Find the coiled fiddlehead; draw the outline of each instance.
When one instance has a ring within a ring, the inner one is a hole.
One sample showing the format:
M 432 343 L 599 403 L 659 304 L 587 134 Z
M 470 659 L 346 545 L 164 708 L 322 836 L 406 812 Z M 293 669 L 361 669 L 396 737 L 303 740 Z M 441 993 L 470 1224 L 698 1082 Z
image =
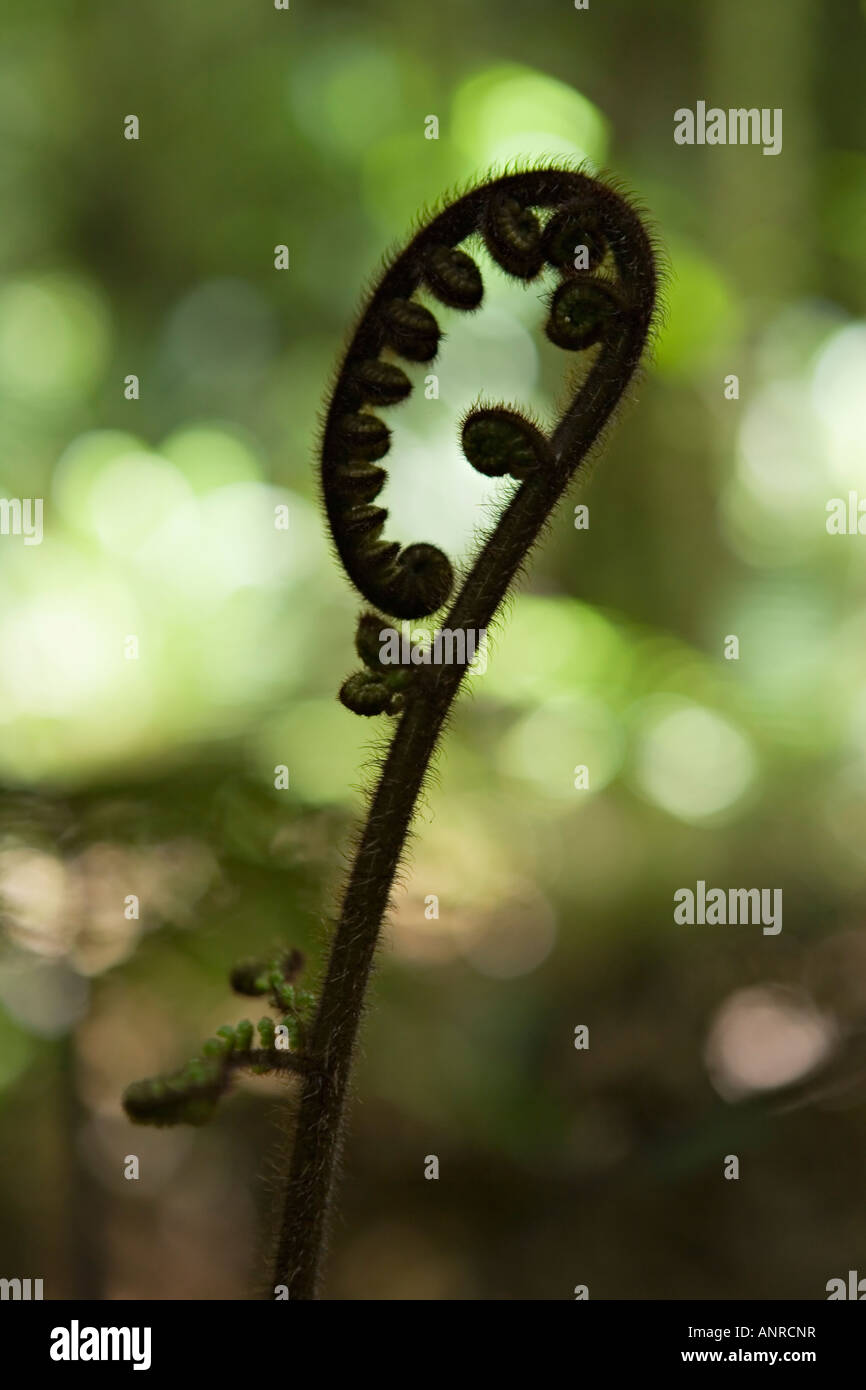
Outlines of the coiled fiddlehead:
M 479 266 L 458 243 L 480 237 L 503 272 L 525 281 L 536 279 L 547 266 L 561 277 L 550 297 L 546 332 L 551 341 L 572 353 L 603 342 L 601 372 L 610 369 L 612 353 L 618 348 L 621 367 L 631 375 L 635 346 L 644 339 L 652 310 L 654 283 L 652 258 L 635 245 L 636 217 L 615 191 L 573 170 L 545 169 L 509 175 L 468 192 L 425 226 L 388 268 L 366 306 L 347 351 L 332 394 L 322 439 L 321 480 L 331 531 L 346 573 L 366 600 L 383 613 L 399 619 L 419 619 L 433 614 L 448 601 L 455 581 L 452 563 L 440 549 L 423 542 L 402 547 L 381 537 L 388 513 L 375 502 L 388 477 L 381 463 L 390 450 L 391 432 L 377 411 L 405 400 L 412 390 L 411 379 L 393 356 L 410 363 L 431 363 L 443 336 L 433 312 L 412 298 L 422 288 L 453 309 L 475 312 L 483 301 L 483 283 Z M 463 424 L 463 447 L 471 464 L 485 474 L 526 479 L 532 472 L 545 471 L 549 486 L 576 461 L 571 451 L 560 450 L 558 461 L 542 433 L 517 412 L 503 408 L 474 410 Z M 576 409 L 576 396 L 562 422 Z M 538 213 L 550 213 L 543 226 Z
M 548 267 L 559 277 L 548 302 L 546 335 L 569 354 L 593 350 L 592 363 L 552 431 L 546 435 L 518 410 L 502 406 L 471 411 L 462 424 L 462 443 L 469 463 L 487 475 L 513 477 L 518 484 L 464 580 L 444 622 L 450 631 L 486 631 L 566 487 L 606 427 L 633 378 L 651 331 L 656 297 L 656 267 L 651 241 L 636 211 L 613 187 L 571 169 L 544 167 L 506 175 L 475 187 L 430 220 L 387 268 L 367 303 L 340 368 L 330 401 L 322 441 L 321 483 L 330 527 L 343 567 L 363 598 L 379 612 L 401 619 L 428 617 L 448 602 L 455 581 L 451 562 L 438 548 L 424 542 L 402 547 L 381 537 L 387 513 L 375 503 L 387 477 L 381 463 L 390 448 L 390 431 L 377 412 L 407 398 L 412 380 L 399 362 L 428 363 L 437 353 L 442 335 L 434 315 L 412 297 L 422 287 L 449 306 L 470 312 L 482 305 L 483 289 L 479 268 L 459 243 L 479 236 L 503 271 L 528 282 Z M 375 613 L 363 613 L 356 644 L 366 670 L 348 679 L 341 691 L 342 702 L 360 714 L 399 714 L 349 876 L 308 1047 L 316 1069 L 304 1077 L 273 1277 L 295 1299 L 315 1298 L 353 1051 L 378 934 L 415 807 L 439 735 L 467 668 L 463 665 L 421 666 L 410 674 L 383 670 L 372 641 L 382 621 Z

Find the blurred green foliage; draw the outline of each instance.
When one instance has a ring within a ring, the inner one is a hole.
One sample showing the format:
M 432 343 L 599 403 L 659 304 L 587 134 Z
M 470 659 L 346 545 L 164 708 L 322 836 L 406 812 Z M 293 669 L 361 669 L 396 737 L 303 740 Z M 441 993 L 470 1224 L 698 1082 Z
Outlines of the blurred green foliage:
M 349 669 L 357 604 L 332 556 L 317 498 L 315 450 L 321 401 L 361 293 L 382 257 L 447 192 L 507 161 L 558 155 L 615 171 L 649 209 L 670 269 L 654 358 L 585 490 L 588 531 L 563 508 L 448 732 L 389 924 L 365 1034 L 330 1287 L 334 1297 L 568 1298 L 579 1281 L 596 1297 L 822 1297 L 826 1281 L 862 1258 L 864 1129 L 856 1045 L 866 1023 L 866 577 L 861 538 L 826 534 L 826 501 L 866 489 L 862 14 L 856 4 L 785 0 L 566 6 L 339 4 L 80 5 L 60 0 L 47 7 L 7 4 L 0 64 L 0 492 L 45 499 L 44 543 L 0 537 L 0 900 L 0 1134 L 8 1176 L 0 1202 L 2 1273 L 44 1277 L 47 1297 L 244 1297 L 265 1212 L 253 1209 L 281 1083 L 252 1081 L 204 1133 L 132 1134 L 119 1109 L 127 1081 L 177 1064 L 227 1014 L 226 972 L 237 958 L 296 944 L 316 972 L 380 731 L 335 703 Z M 510 288 L 486 263 L 487 307 L 473 319 L 448 318 L 438 401 L 419 391 L 394 419 L 393 533 L 466 555 L 497 494 L 459 456 L 458 415 L 480 394 L 555 412 L 562 360 L 539 339 L 539 290 Z M 673 110 L 697 100 L 784 108 L 784 153 L 674 146 Z M 674 927 L 671 894 L 697 881 L 784 889 L 785 929 Z M 780 1113 L 774 1090 L 802 1080 L 803 1093 Z M 741 1181 L 721 1179 L 728 1152 L 741 1155 Z M 127 1153 L 141 1155 L 141 1180 L 123 1181 Z M 440 1182 L 422 1179 L 429 1153 L 440 1156 Z M 577 1024 L 590 1026 L 589 1052 L 572 1047 Z M 140 117 L 140 140 L 122 138 L 127 114 Z M 290 271 L 274 270 L 276 245 L 290 247 Z

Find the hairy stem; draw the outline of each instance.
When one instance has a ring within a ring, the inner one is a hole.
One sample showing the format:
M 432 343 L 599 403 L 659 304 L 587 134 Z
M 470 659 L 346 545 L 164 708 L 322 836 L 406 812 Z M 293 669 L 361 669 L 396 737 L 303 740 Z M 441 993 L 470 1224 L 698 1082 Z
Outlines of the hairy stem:
M 420 792 L 445 721 L 466 671 L 458 664 L 423 670 L 427 678 L 413 694 L 395 733 L 374 795 L 345 894 L 310 1042 L 319 1070 L 305 1079 L 297 1119 L 297 1127 L 274 1272 L 274 1283 L 286 1284 L 292 1300 L 317 1297 L 327 1218 L 341 1137 L 348 1079 L 367 985 L 381 925 Z M 489 627 L 524 562 L 573 474 L 561 469 L 553 479 L 529 480 L 520 487 L 457 597 L 444 627 L 478 632 Z M 621 396 L 621 382 L 600 374 L 610 389 L 599 392 L 587 443 L 594 439 Z

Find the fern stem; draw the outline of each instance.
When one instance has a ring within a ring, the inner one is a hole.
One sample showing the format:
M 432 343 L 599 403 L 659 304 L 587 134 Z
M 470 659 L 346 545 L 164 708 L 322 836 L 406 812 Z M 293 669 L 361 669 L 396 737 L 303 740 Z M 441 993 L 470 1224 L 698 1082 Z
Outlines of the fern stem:
M 418 799 L 443 726 L 465 673 L 465 666 L 428 667 L 400 719 L 378 782 L 344 897 L 310 1041 L 310 1051 L 319 1069 L 305 1079 L 301 1095 L 274 1272 L 274 1284 L 286 1284 L 291 1299 L 312 1299 L 318 1295 L 321 1259 L 342 1132 L 347 1088 L 365 994 L 380 929 Z M 477 632 L 487 630 L 572 476 L 572 467 L 549 478 L 527 480 L 518 490 L 486 544 L 443 626 Z M 622 394 L 622 380 L 604 375 L 609 390 L 600 392 L 595 411 L 580 420 L 581 439 L 567 438 L 566 443 L 585 453 Z

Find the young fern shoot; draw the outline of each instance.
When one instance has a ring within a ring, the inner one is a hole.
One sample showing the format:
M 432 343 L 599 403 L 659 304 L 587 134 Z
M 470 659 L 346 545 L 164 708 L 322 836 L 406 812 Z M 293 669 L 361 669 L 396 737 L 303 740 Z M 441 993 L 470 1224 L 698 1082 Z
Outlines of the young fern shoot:
M 283 1018 L 288 1050 L 277 1048 L 271 1019 L 259 1025 L 262 1048 L 252 1049 L 252 1024 L 223 1029 L 190 1071 L 129 1087 L 124 1102 L 131 1119 L 149 1123 L 204 1122 L 238 1066 L 295 1073 L 301 1087 L 274 1255 L 272 1287 L 293 1300 L 318 1297 L 353 1054 L 376 945 L 421 788 L 469 662 L 389 664 L 381 659 L 380 633 L 395 619 L 427 619 L 450 605 L 440 626 L 467 639 L 456 650 L 473 653 L 475 634 L 488 629 L 558 503 L 606 428 L 634 377 L 649 339 L 656 304 L 657 272 L 651 239 L 633 206 L 612 186 L 568 167 L 542 166 L 482 182 L 428 221 L 386 269 L 367 301 L 331 394 L 322 440 L 321 482 L 330 529 L 343 568 L 369 608 L 360 614 L 355 646 L 363 668 L 346 679 L 339 693 L 344 706 L 362 716 L 388 714 L 398 720 L 376 783 L 346 886 L 317 1005 L 293 989 L 299 953 L 271 963 L 238 968 L 232 982 L 241 993 L 266 993 Z M 485 291 L 479 267 L 460 244 L 478 235 L 504 273 L 528 283 L 552 267 L 559 277 L 548 301 L 546 337 L 569 354 L 594 354 L 549 436 L 517 409 L 501 406 L 473 408 L 463 420 L 461 442 L 469 464 L 486 475 L 513 479 L 515 487 L 455 595 L 454 567 L 442 551 L 426 542 L 403 545 L 381 537 L 388 513 L 375 502 L 388 477 L 381 463 L 390 448 L 390 431 L 378 412 L 408 397 L 413 383 L 398 361 L 429 364 L 437 355 L 442 334 L 435 315 L 413 297 L 422 288 L 448 307 L 470 312 L 480 309 Z
M 264 998 L 281 1017 L 277 1023 L 269 1014 L 262 1017 L 256 1028 L 246 1019 L 233 1026 L 222 1026 L 203 1045 L 200 1054 L 175 1073 L 132 1083 L 124 1092 L 123 1105 L 130 1121 L 163 1127 L 183 1123 L 199 1126 L 210 1120 L 235 1071 L 248 1070 L 253 1074 L 276 1072 L 305 1073 L 314 1065 L 305 1050 L 308 1014 L 315 1000 L 309 992 L 296 988 L 294 982 L 304 966 L 302 953 L 293 950 L 270 961 L 245 961 L 231 972 L 230 983 L 236 994 Z M 257 1030 L 260 1046 L 253 1047 Z
M 416 803 L 438 739 L 466 671 L 466 664 L 384 666 L 376 642 L 388 619 L 427 618 L 452 601 L 443 628 L 468 635 L 487 630 L 550 516 L 627 391 L 649 339 L 656 301 L 657 276 L 651 240 L 634 208 L 609 185 L 567 168 L 543 167 L 486 181 L 453 202 L 424 226 L 384 273 L 366 304 L 332 392 L 322 440 L 322 488 L 332 536 L 347 575 L 374 611 L 361 614 L 356 645 L 365 669 L 348 678 L 339 693 L 344 705 L 361 715 L 388 713 L 400 719 L 383 763 L 346 887 L 308 1045 L 317 1068 L 304 1076 L 272 1280 L 296 1300 L 317 1297 L 352 1057 L 375 948 Z M 381 538 L 388 512 L 374 504 L 387 476 L 380 462 L 389 450 L 390 431 L 376 411 L 404 400 L 412 386 L 404 368 L 382 354 L 386 351 L 411 363 L 429 363 L 437 354 L 441 334 L 435 315 L 412 297 L 421 286 L 447 306 L 473 312 L 482 304 L 483 284 L 478 266 L 459 244 L 480 233 L 491 256 L 506 273 L 528 283 L 552 266 L 560 275 L 549 302 L 546 335 L 569 354 L 594 350 L 594 361 L 548 438 L 520 412 L 504 407 L 473 409 L 463 421 L 462 446 L 470 465 L 490 476 L 512 477 L 518 485 L 453 599 L 454 573 L 448 557 L 429 543 L 401 544 Z

